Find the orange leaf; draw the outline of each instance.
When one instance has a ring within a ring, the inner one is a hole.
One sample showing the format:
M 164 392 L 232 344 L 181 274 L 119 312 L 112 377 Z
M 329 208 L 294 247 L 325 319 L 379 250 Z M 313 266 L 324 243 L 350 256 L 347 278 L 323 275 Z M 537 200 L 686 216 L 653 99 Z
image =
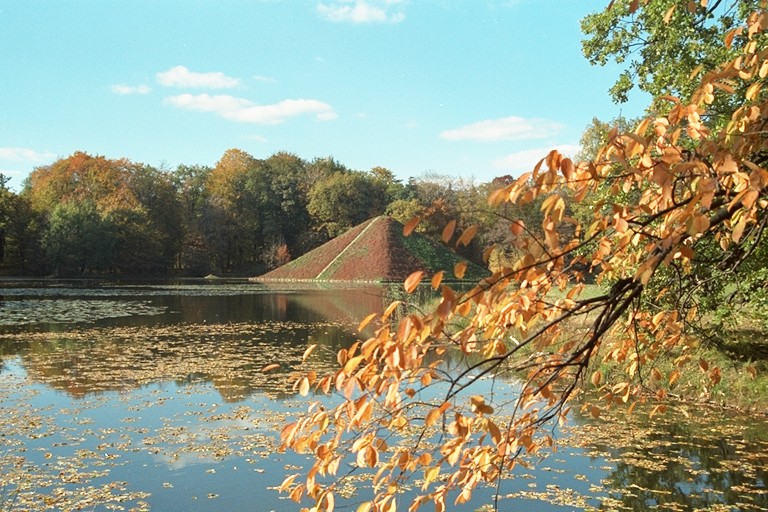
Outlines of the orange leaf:
M 444 271 L 440 271 L 436 273 L 432 276 L 431 283 L 432 288 L 436 290 L 439 286 L 442 281 L 444 275 Z
M 393 301 L 387 308 L 383 314 L 381 319 L 386 319 L 390 317 L 391 315 L 402 303 L 401 301 Z
M 261 371 L 264 373 L 270 372 L 271 371 L 280 368 L 280 364 L 276 363 L 272 363 L 263 367 Z
M 464 277 L 466 271 L 468 266 L 466 262 L 458 262 L 454 267 L 454 274 L 456 278 L 461 279 Z
M 424 274 L 424 271 L 417 271 L 410 274 L 406 279 L 404 283 L 404 287 L 406 292 L 410 294 L 414 291 L 419 284 Z
M 442 232 L 442 236 L 441 238 L 444 243 L 448 243 L 448 241 L 452 238 L 455 231 L 456 225 L 456 221 L 451 219 L 444 228 Z
M 458 240 L 456 246 L 458 247 L 462 245 L 467 246 L 471 241 L 474 237 L 477 231 L 477 225 L 472 225 L 464 231 Z
M 405 225 L 403 229 L 403 236 L 409 236 L 413 232 L 420 222 L 421 218 L 417 216 L 409 220 Z
M 425 422 L 425 427 L 429 427 L 433 425 L 438 421 L 441 416 L 442 412 L 439 408 L 434 408 L 426 415 Z

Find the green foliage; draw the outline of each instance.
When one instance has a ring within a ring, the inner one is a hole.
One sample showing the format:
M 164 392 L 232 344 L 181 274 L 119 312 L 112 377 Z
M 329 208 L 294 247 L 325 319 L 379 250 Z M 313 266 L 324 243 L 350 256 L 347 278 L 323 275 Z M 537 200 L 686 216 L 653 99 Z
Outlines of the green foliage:
M 42 243 L 56 275 L 83 275 L 90 271 L 103 272 L 109 268 L 116 240 L 114 227 L 108 220 L 101 217 L 97 211 L 95 205 L 89 202 L 66 202 L 58 205 L 50 213 L 47 229 L 43 236 Z
M 582 42 L 583 53 L 592 64 L 603 66 L 612 61 L 624 67 L 610 93 L 615 102 L 626 102 L 631 89 L 635 86 L 655 97 L 672 94 L 683 99 L 689 98 L 702 76 L 733 56 L 734 52 L 722 44 L 723 36 L 759 4 L 759 0 L 717 0 L 708 2 L 669 0 L 656 0 L 645 2 L 630 0 L 615 0 L 606 10 L 589 15 L 582 20 L 581 26 L 586 38 Z M 723 102 L 714 109 L 726 113 L 734 109 Z
M 318 229 L 322 230 L 330 237 L 335 237 L 352 227 L 384 212 L 386 205 L 386 189 L 384 183 L 369 174 L 358 172 L 341 172 L 337 171 L 316 183 L 309 193 L 307 209 Z

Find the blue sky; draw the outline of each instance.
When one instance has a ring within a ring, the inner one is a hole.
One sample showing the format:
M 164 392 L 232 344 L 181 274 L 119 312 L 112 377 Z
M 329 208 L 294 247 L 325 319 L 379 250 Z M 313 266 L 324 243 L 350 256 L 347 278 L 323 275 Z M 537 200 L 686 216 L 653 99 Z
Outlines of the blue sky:
M 638 94 L 629 105 L 615 106 L 606 93 L 618 73 L 616 68 L 594 68 L 581 56 L 579 19 L 605 6 L 606 0 L 64 0 L 0 0 L 0 170 L 16 189 L 29 171 L 79 150 L 173 169 L 178 163 L 214 165 L 227 148 L 239 148 L 260 159 L 284 150 L 306 159 L 331 156 L 352 169 L 390 168 L 401 180 L 431 172 L 483 181 L 505 174 L 520 174 L 553 147 L 573 155 L 581 134 L 593 116 L 608 120 L 619 114 L 639 116 L 646 103 Z

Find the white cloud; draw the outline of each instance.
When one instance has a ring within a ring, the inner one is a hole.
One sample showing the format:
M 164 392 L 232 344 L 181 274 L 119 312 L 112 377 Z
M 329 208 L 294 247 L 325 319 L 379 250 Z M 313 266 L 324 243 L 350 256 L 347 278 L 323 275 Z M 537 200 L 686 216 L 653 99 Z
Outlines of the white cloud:
M 550 147 L 538 147 L 515 152 L 498 159 L 493 162 L 493 168 L 502 169 L 510 173 L 517 172 L 527 172 L 533 170 L 534 166 L 542 159 L 546 157 L 551 150 L 555 149 L 565 156 L 573 158 L 582 148 L 576 144 L 563 144 Z
M 196 95 L 186 94 L 166 98 L 165 103 L 184 109 L 214 113 L 225 119 L 239 122 L 261 124 L 279 124 L 290 118 L 308 114 L 315 115 L 317 120 L 324 121 L 335 119 L 337 115 L 331 106 L 318 100 L 306 99 L 288 99 L 272 105 L 258 105 L 248 100 L 227 95 L 214 95 L 202 94 Z
M 55 154 L 48 152 L 41 152 L 26 148 L 10 147 L 0 147 L 0 160 L 7 160 L 19 162 L 43 162 L 52 160 L 56 158 Z
M 359 24 L 370 23 L 397 23 L 404 20 L 406 15 L 401 11 L 392 12 L 392 6 L 402 3 L 398 0 L 338 0 L 329 4 L 321 3 L 317 4 L 317 10 L 321 17 L 329 21 Z
M 479 140 L 486 141 L 519 140 L 545 138 L 554 135 L 562 129 L 563 125 L 543 119 L 535 118 L 526 118 L 514 116 L 497 119 L 484 120 L 457 128 L 441 132 L 441 138 L 449 140 Z
M 121 84 L 116 84 L 111 87 L 113 93 L 120 95 L 141 94 L 148 94 L 152 89 L 148 86 L 143 84 L 136 86 L 132 86 Z
M 201 73 L 193 72 L 184 66 L 175 66 L 164 72 L 158 72 L 155 77 L 159 83 L 165 86 L 169 86 L 199 88 L 208 88 L 212 89 L 221 88 L 232 88 L 240 85 L 240 80 L 235 78 L 229 77 L 221 72 L 213 72 Z
M 254 74 L 253 79 L 260 82 L 271 83 L 275 83 L 278 81 L 277 80 L 271 77 L 263 76 L 259 75 L 255 75 Z

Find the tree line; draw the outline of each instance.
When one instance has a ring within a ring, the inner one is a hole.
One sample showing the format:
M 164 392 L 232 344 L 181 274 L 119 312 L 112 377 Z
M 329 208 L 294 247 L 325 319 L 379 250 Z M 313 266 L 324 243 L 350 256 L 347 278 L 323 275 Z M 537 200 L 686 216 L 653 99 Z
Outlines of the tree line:
M 471 226 L 483 227 L 483 237 L 458 251 L 478 263 L 483 263 L 482 247 L 498 241 L 498 252 L 493 259 L 503 258 L 505 239 L 509 239 L 509 212 L 487 207 L 486 198 L 490 189 L 510 183 L 509 175 L 483 184 L 430 173 L 403 183 L 389 170 L 379 166 L 367 171 L 352 170 L 330 157 L 308 161 L 283 151 L 261 160 L 239 149 L 228 149 L 215 166 L 179 165 L 175 170 L 162 169 L 135 162 L 78 152 L 32 171 L 18 194 L 9 189 L 5 176 L 0 179 L 0 273 L 6 275 L 178 275 L 201 276 L 213 274 L 258 275 L 299 256 L 371 217 L 387 214 L 404 223 L 417 215 L 423 219 L 418 231 L 437 240 L 442 237 L 444 226 L 453 218 L 458 232 Z M 536 207 L 525 212 L 535 226 Z

